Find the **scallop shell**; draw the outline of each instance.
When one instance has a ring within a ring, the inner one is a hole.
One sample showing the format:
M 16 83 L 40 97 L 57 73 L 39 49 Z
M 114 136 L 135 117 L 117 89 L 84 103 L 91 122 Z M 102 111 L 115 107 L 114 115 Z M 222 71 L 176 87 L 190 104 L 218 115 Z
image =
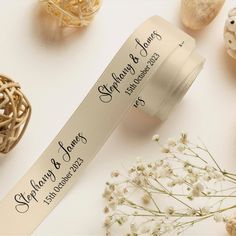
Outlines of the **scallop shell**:
M 219 12 L 223 5 L 225 1 L 226 0 L 182 0 L 181 7 L 181 18 L 183 23 L 186 27 L 191 29 L 194 30 L 198 30 L 202 29 L 210 23 L 216 16 Z
M 228 15 L 228 19 L 226 21 L 224 31 L 224 37 L 225 45 L 227 52 L 232 58 L 236 59 L 236 8 L 235 8 L 231 10 Z

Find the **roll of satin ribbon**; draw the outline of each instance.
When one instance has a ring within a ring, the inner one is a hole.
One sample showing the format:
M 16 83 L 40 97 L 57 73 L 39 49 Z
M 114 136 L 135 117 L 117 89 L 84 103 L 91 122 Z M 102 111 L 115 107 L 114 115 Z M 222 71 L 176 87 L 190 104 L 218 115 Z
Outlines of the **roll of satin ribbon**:
M 162 120 L 166 119 L 169 113 L 186 92 L 200 71 L 204 63 L 203 58 L 196 52 L 194 39 L 158 16 L 154 16 L 142 24 L 127 40 L 83 101 L 56 137 L 28 171 L 5 197 L 0 201 L 0 235 L 28 235 L 32 233 L 63 198 L 81 172 L 95 156 L 124 116 L 130 107 L 134 106 Z

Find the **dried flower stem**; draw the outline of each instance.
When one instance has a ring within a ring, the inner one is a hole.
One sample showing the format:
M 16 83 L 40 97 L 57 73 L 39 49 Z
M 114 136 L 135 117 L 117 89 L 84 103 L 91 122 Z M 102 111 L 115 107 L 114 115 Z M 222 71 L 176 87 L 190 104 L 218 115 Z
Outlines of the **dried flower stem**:
M 155 135 L 153 139 L 159 146 L 164 154 L 164 158 L 158 159 L 157 161 L 147 163 L 139 159 L 128 171 L 128 174 L 123 176 L 117 171 L 112 173 L 112 177 L 119 181 L 112 183 L 108 183 L 103 195 L 106 201 L 106 213 L 108 214 L 104 224 L 108 235 L 111 235 L 111 230 L 113 226 L 117 224 L 121 226 L 126 223 L 130 222 L 128 235 L 133 236 L 146 234 L 156 236 L 163 235 L 173 231 L 179 234 L 184 233 L 190 227 L 199 222 L 210 218 L 214 218 L 216 222 L 223 221 L 227 222 L 227 218 L 221 214 L 236 208 L 236 205 L 230 205 L 228 200 L 236 197 L 236 174 L 223 170 L 219 165 L 213 156 L 203 143 L 201 145 L 190 143 L 186 134 L 181 134 L 180 139 L 169 139 L 167 145 L 161 145 L 159 142 L 159 136 Z M 175 207 L 171 206 L 164 207 L 161 201 L 163 195 L 170 204 L 172 203 Z

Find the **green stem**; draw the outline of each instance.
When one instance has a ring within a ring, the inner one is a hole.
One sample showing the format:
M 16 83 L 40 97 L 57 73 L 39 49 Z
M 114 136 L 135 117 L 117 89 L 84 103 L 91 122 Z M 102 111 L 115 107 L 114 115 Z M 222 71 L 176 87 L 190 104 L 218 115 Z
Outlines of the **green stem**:
M 205 163 L 208 164 L 208 162 L 201 157 L 187 145 L 185 146 L 187 146 L 187 150 L 188 150 L 194 154 L 196 158 L 197 157 L 198 158 Z
M 199 149 L 206 152 L 215 164 L 220 171 L 223 172 L 219 165 L 213 156 L 207 148 L 205 144 L 201 141 L 204 147 L 203 149 L 201 146 L 198 146 Z
M 187 207 L 191 209 L 193 209 L 193 208 L 181 200 L 179 199 L 175 196 L 173 196 L 171 192 L 166 188 L 165 187 L 165 186 L 160 183 L 156 178 L 153 179 L 167 192 L 169 196 L 173 198 Z

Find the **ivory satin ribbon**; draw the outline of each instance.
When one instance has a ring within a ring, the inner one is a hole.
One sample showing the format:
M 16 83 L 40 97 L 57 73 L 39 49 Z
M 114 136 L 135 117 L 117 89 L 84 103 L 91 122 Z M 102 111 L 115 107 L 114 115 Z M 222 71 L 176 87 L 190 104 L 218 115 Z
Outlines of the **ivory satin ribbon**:
M 142 24 L 127 40 L 83 101 L 48 147 L 27 172 L 4 198 L 0 201 L 0 235 L 28 235 L 32 233 L 61 200 L 75 181 L 81 170 L 85 168 L 94 157 L 120 122 L 125 113 L 133 105 L 161 119 L 165 119 L 172 108 L 183 96 L 201 69 L 204 61 L 195 50 L 195 41 L 188 35 L 157 16 L 153 16 Z

